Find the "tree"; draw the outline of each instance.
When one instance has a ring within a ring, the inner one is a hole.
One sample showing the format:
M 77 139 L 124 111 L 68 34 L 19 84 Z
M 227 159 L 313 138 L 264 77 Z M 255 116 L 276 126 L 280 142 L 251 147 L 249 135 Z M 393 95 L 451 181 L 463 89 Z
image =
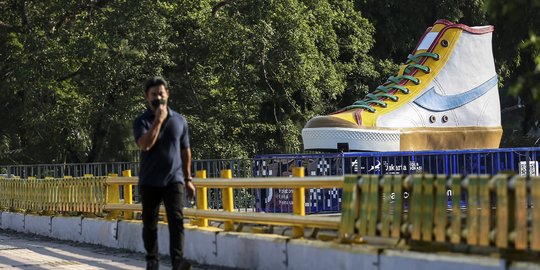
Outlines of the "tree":
M 145 108 L 141 84 L 152 75 L 165 75 L 172 87 L 171 106 L 184 114 L 190 123 L 195 158 L 229 158 L 250 157 L 258 153 L 278 153 L 302 150 L 300 132 L 307 120 L 316 115 L 329 113 L 361 98 L 393 74 L 413 48 L 424 30 L 439 18 L 472 25 L 494 24 L 496 29 L 493 41 L 497 69 L 501 79 L 501 100 L 503 107 L 504 146 L 532 145 L 540 135 L 537 105 L 540 99 L 539 72 L 539 0 L 521 0 L 510 2 L 495 0 L 395 1 L 356 0 L 352 1 L 322 0 L 245 0 L 130 1 L 126 0 L 65 1 L 51 0 L 37 1 L 7 0 L 0 2 L 0 119 L 0 162 L 11 163 L 60 162 L 89 162 L 118 159 L 122 150 L 135 148 L 131 132 L 131 120 Z
M 502 142 L 507 146 L 538 146 L 540 138 L 540 126 L 539 122 L 540 112 L 538 105 L 540 101 L 540 41 L 538 37 L 540 33 L 540 0 L 525 0 L 511 1 L 489 0 L 486 7 L 489 19 L 496 22 L 495 43 L 495 55 L 499 72 L 503 79 L 504 86 L 503 99 L 503 124 L 505 135 Z
M 120 138 L 110 132 L 118 125 L 129 129 L 128 119 L 141 109 L 142 88 L 141 83 L 150 74 L 159 74 L 163 67 L 174 64 L 170 61 L 168 50 L 175 46 L 168 41 L 172 32 L 166 20 L 171 5 L 165 2 L 141 1 L 51 1 L 38 2 L 20 1 L 9 1 L 0 3 L 0 51 L 3 61 L 0 67 L 0 89 L 3 100 L 2 115 L 7 126 L 0 135 L 4 147 L 17 155 L 17 162 L 91 162 L 105 159 L 102 154 L 106 148 L 118 143 L 119 148 L 125 148 L 126 133 Z
M 372 59 L 368 53 L 372 45 L 371 37 L 373 29 L 368 21 L 363 18 L 350 2 L 336 1 L 287 1 L 225 1 L 213 6 L 214 1 L 184 1 L 177 22 L 173 25 L 178 32 L 178 49 L 174 54 L 177 65 L 167 71 L 168 76 L 177 87 L 174 103 L 177 107 L 184 108 L 192 126 L 192 139 L 196 155 L 217 157 L 249 157 L 256 153 L 265 153 L 301 150 L 300 132 L 302 127 L 310 117 L 335 110 L 337 101 L 347 89 L 365 89 L 365 82 L 371 80 L 376 75 Z

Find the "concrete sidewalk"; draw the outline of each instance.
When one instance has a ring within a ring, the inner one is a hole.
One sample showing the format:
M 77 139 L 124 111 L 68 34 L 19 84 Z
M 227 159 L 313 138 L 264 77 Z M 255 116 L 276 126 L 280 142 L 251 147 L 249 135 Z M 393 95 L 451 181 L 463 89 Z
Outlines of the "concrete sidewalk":
M 109 269 L 113 270 L 130 269 L 145 269 L 145 263 L 143 254 L 93 245 L 57 240 L 49 238 L 0 229 L 0 269 L 23 269 L 27 270 L 58 269 Z M 167 262 L 163 261 L 160 269 L 171 269 Z M 194 267 L 193 269 L 212 269 L 206 268 Z

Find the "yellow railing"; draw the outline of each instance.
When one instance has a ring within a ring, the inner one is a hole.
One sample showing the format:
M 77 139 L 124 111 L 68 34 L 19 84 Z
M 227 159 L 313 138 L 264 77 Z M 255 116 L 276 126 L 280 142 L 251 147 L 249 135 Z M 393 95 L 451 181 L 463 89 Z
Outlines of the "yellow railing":
M 374 175 L 352 176 L 346 177 L 343 196 L 340 236 L 342 240 L 357 240 L 368 237 L 381 237 L 399 239 L 409 239 L 413 243 L 425 242 L 447 244 L 466 244 L 471 246 L 494 247 L 504 249 L 540 251 L 540 197 L 540 177 L 527 178 L 516 176 L 499 175 L 492 177 L 485 175 L 473 175 L 462 178 L 459 174 L 450 177 L 418 174 L 409 176 L 395 175 L 388 175 L 381 177 Z M 452 210 L 447 210 L 448 188 L 452 193 Z M 402 196 L 406 191 L 410 196 L 405 204 Z M 461 208 L 462 196 L 466 199 L 466 206 Z
M 304 227 L 328 228 L 338 230 L 340 219 L 337 217 L 305 216 L 305 188 L 341 188 L 343 184 L 343 177 L 329 177 L 303 178 L 304 168 L 300 167 L 292 171 L 295 177 L 287 178 L 263 178 L 232 179 L 231 170 L 222 170 L 220 178 L 206 179 L 206 171 L 198 171 L 194 183 L 197 188 L 197 194 L 196 209 L 184 208 L 184 215 L 193 219 L 192 223 L 202 227 L 208 226 L 208 219 L 224 221 L 224 231 L 234 230 L 234 223 L 250 223 L 293 226 L 293 237 L 300 237 L 304 235 Z M 237 188 L 293 188 L 293 214 L 258 213 L 254 212 L 235 212 L 233 190 Z M 223 210 L 208 210 L 207 188 L 221 189 Z M 137 180 L 135 177 L 108 177 L 107 182 L 109 189 L 115 190 L 121 186 L 127 186 L 135 184 Z M 110 211 L 141 211 L 141 205 L 131 205 L 114 200 L 108 202 L 104 209 Z
M 423 242 L 447 244 L 454 244 L 538 252 L 540 248 L 540 183 L 540 177 L 525 177 L 502 175 L 493 176 L 481 175 L 462 176 L 416 175 L 358 175 L 342 177 L 302 177 L 303 168 L 297 168 L 294 173 L 295 177 L 231 179 L 230 171 L 223 171 L 221 178 L 207 179 L 204 171 L 197 172 L 194 182 L 197 188 L 197 209 L 185 208 L 184 214 L 193 219 L 192 223 L 202 227 L 208 226 L 208 220 L 224 221 L 224 230 L 233 230 L 235 223 L 251 223 L 293 226 L 293 237 L 303 236 L 304 227 L 324 228 L 338 230 L 341 242 L 365 242 L 372 238 L 405 239 L 414 244 Z M 0 179 L 0 208 L 40 212 L 56 212 L 71 211 L 91 213 L 107 212 L 109 218 L 127 218 L 133 218 L 133 211 L 141 211 L 141 205 L 132 203 L 132 186 L 137 184 L 137 177 L 131 177 L 129 172 L 124 172 L 122 176 L 55 179 Z M 236 188 L 293 188 L 293 214 L 278 214 L 235 211 L 232 191 Z M 314 215 L 305 216 L 305 188 L 343 188 L 341 217 L 330 217 Z M 223 210 L 208 210 L 207 188 L 221 189 L 223 193 Z M 448 189 L 452 192 L 451 209 L 448 209 Z M 124 201 L 119 200 L 121 187 L 124 193 Z M 466 204 L 461 208 L 463 197 Z
M 106 187 L 106 178 L 102 177 L 87 177 L 75 178 L 68 177 L 61 179 L 51 179 L 53 178 L 39 179 L 32 178 L 26 179 L 0 178 L 0 208 L 41 213 L 50 211 L 55 212 L 82 212 L 97 213 L 103 211 L 103 207 L 106 203 L 105 193 Z

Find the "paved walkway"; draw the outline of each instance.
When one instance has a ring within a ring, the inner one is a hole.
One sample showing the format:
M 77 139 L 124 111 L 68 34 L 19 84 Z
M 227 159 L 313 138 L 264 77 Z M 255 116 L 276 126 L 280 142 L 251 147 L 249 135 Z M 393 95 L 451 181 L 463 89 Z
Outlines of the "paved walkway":
M 27 234 L 13 232 L 0 229 L 0 269 L 17 269 L 32 270 L 55 269 L 109 269 L 113 270 L 134 269 L 144 269 L 145 265 L 143 254 L 91 245 L 58 240 Z M 170 263 L 164 261 L 159 269 L 170 269 Z M 200 266 L 192 268 L 195 270 L 208 269 L 213 269 Z

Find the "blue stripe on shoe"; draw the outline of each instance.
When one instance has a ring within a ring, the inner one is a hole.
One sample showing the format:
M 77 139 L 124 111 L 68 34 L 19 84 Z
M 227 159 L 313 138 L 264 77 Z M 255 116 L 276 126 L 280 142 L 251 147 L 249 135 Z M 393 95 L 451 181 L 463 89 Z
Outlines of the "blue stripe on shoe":
M 498 79 L 496 74 L 495 76 L 478 86 L 465 92 L 459 94 L 446 96 L 440 94 L 435 91 L 435 86 L 429 89 L 415 100 L 413 102 L 421 107 L 431 111 L 438 111 L 436 112 L 451 110 L 460 107 L 477 99 L 486 93 L 491 89 L 497 85 Z

